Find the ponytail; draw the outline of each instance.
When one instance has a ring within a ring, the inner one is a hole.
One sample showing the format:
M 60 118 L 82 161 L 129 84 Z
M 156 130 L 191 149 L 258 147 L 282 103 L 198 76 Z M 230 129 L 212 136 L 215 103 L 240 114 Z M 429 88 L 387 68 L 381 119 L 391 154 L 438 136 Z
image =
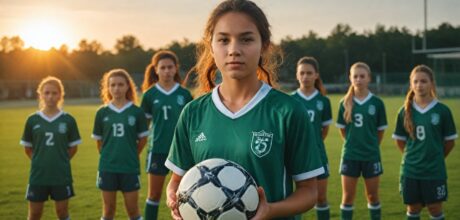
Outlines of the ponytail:
M 406 96 L 405 102 L 404 105 L 404 127 L 406 131 L 412 139 L 415 139 L 413 132 L 414 132 L 414 127 L 412 119 L 412 108 L 411 108 L 415 93 L 414 93 L 413 89 L 410 88 Z
M 354 87 L 351 85 L 350 85 L 348 90 L 345 96 L 344 95 L 344 99 L 343 103 L 345 111 L 344 110 L 343 116 L 345 120 L 346 123 L 351 123 L 352 121 L 352 115 L 353 103 L 354 91 Z

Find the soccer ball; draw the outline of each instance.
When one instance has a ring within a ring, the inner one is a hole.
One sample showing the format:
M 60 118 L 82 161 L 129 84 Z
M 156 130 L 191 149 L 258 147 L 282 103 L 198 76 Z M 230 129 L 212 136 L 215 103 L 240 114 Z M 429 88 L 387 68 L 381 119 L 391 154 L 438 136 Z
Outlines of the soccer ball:
M 227 160 L 214 158 L 203 161 L 191 168 L 183 177 L 177 190 L 178 206 L 179 212 L 184 220 L 207 219 L 224 220 L 251 219 L 256 213 L 259 201 L 259 197 L 257 191 L 257 186 L 251 175 L 239 165 L 231 161 Z

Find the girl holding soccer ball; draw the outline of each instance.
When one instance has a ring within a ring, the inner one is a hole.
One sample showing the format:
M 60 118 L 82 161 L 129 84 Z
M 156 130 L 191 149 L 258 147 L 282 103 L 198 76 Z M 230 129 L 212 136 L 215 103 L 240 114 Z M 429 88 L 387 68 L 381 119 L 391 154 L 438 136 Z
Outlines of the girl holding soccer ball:
M 190 103 L 183 109 L 177 125 L 166 165 L 173 173 L 167 188 L 167 205 L 171 208 L 173 219 L 181 219 L 177 204 L 176 191 L 184 173 L 197 163 L 210 158 L 221 158 L 233 161 L 245 168 L 254 178 L 259 186 L 259 207 L 254 219 L 269 219 L 273 218 L 294 219 L 295 215 L 311 209 L 316 202 L 317 196 L 316 177 L 324 173 L 319 154 L 313 127 L 309 121 L 307 112 L 291 97 L 271 87 L 276 83 L 274 52 L 271 37 L 270 26 L 264 13 L 255 3 L 245 0 L 228 0 L 219 4 L 211 14 L 208 20 L 199 50 L 198 62 L 194 69 L 197 74 L 198 89 L 205 94 Z M 221 73 L 223 83 L 215 85 L 217 71 Z M 295 180 L 295 189 L 291 184 Z
M 58 78 L 52 77 L 46 77 L 40 83 L 37 90 L 39 101 L 39 111 L 29 116 L 26 123 L 23 135 L 20 142 L 25 148 L 25 152 L 31 161 L 31 167 L 28 187 L 27 188 L 26 199 L 29 200 L 29 205 L 28 220 L 35 220 L 40 219 L 43 213 L 44 203 L 50 196 L 55 202 L 55 208 L 58 219 L 65 220 L 70 219 L 68 211 L 69 198 L 74 196 L 70 161 L 77 151 L 77 146 L 81 141 L 77 125 L 75 119 L 68 113 L 62 111 L 62 107 L 64 99 L 64 88 L 62 83 Z
M 396 127 L 393 136 L 399 149 L 403 154 L 403 161 L 401 167 L 400 188 L 404 203 L 407 207 L 407 219 L 414 220 L 419 220 L 421 211 L 423 206 L 427 206 L 431 219 L 444 219 L 442 208 L 442 203 L 447 200 L 447 174 L 446 170 L 445 159 L 453 149 L 457 135 L 452 113 L 448 107 L 440 102 L 436 97 L 436 89 L 433 72 L 428 66 L 422 65 L 418 65 L 411 71 L 410 78 L 410 87 L 404 105 L 400 110 L 397 119 Z
M 137 220 L 142 219 L 138 206 L 138 191 L 140 187 L 139 177 L 140 169 L 139 156 L 143 149 L 148 135 L 148 129 L 145 114 L 142 109 L 134 105 L 137 99 L 136 88 L 132 79 L 126 71 L 121 69 L 114 69 L 104 74 L 101 84 L 101 97 L 105 105 L 100 108 L 96 114 L 92 136 L 97 142 L 97 148 L 100 154 L 99 165 L 97 179 L 97 187 L 102 190 L 103 206 L 103 213 L 102 220 L 114 219 L 116 208 L 116 195 L 117 191 L 122 191 L 128 216 L 132 220 Z

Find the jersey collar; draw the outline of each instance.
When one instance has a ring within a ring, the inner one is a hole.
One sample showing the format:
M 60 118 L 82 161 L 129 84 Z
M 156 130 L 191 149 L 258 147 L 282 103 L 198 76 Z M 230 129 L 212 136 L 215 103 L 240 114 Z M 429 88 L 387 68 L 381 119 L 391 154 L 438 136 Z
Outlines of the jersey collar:
M 155 86 L 160 92 L 166 95 L 170 95 L 171 94 L 176 90 L 179 88 L 179 84 L 177 83 L 168 91 L 167 91 L 163 88 L 161 87 L 159 83 L 158 82 Z
M 312 99 L 319 93 L 317 89 L 315 89 L 313 93 L 308 96 L 306 96 L 300 89 L 296 89 L 298 90 L 296 91 L 299 96 L 308 101 L 310 101 Z
M 362 101 L 360 100 L 355 97 L 353 97 L 353 99 L 357 104 L 362 105 L 368 101 L 372 96 L 373 94 L 370 92 L 369 92 L 366 98 L 365 97 Z
M 51 117 L 51 118 L 45 115 L 42 111 L 38 111 L 37 114 L 45 120 L 51 123 L 52 122 L 61 116 L 64 113 L 61 109 L 57 114 Z
M 418 105 L 417 105 L 415 101 L 412 102 L 412 104 L 415 109 L 416 110 L 420 113 L 423 114 L 427 112 L 433 108 L 438 102 L 438 100 L 437 99 L 433 99 L 431 103 L 429 104 L 424 108 L 422 108 Z
M 218 92 L 219 85 L 214 88 L 212 92 L 212 100 L 217 109 L 223 114 L 228 117 L 232 119 L 235 119 L 241 117 L 252 109 L 264 98 L 265 98 L 271 89 L 271 88 L 268 84 L 264 83 L 263 84 L 259 90 L 251 100 L 242 108 L 237 112 L 234 113 L 227 109 L 220 99 Z
M 133 103 L 130 101 L 121 108 L 119 109 L 111 103 L 108 106 L 109 108 L 118 113 L 121 113 L 122 112 L 131 106 Z

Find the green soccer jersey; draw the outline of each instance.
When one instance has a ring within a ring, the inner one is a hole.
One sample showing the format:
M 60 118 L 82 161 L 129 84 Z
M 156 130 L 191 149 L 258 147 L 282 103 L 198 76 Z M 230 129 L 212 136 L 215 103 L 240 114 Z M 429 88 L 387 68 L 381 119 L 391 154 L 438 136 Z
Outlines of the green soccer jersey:
M 140 173 L 140 167 L 137 146 L 138 139 L 148 136 L 148 129 L 146 121 L 145 114 L 142 109 L 129 102 L 123 107 L 119 109 L 112 104 L 107 105 L 102 107 L 97 111 L 94 126 L 92 137 L 97 140 L 102 140 L 102 147 L 100 155 L 99 166 L 98 170 L 100 171 L 120 173 Z
M 324 143 L 322 137 L 322 129 L 324 126 L 328 126 L 333 122 L 332 119 L 331 107 L 329 98 L 320 94 L 318 90 L 316 90 L 309 96 L 304 95 L 300 90 L 298 90 L 292 94 L 292 97 L 301 102 L 305 107 L 307 111 L 310 121 L 313 125 L 315 134 L 318 141 L 319 153 L 320 151 L 322 161 L 324 166 L 328 165 L 328 160 L 326 152 Z
M 394 139 L 406 141 L 401 167 L 401 175 L 411 178 L 418 179 L 447 179 L 444 155 L 444 142 L 448 140 L 453 140 L 458 137 L 451 112 L 447 106 L 434 99 L 430 104 L 423 109 L 413 102 L 411 108 L 412 116 L 412 120 L 414 127 L 414 135 L 415 139 L 411 139 L 404 127 L 404 108 L 401 108 L 397 117 L 395 132 L 392 136 Z
M 271 88 L 271 87 L 264 83 L 253 99 L 237 112 L 233 113 L 226 108 L 220 99 L 217 87 L 209 94 L 203 96 L 187 105 L 182 112 L 178 122 L 169 155 L 165 165 L 175 173 L 181 176 L 190 168 L 201 161 L 211 158 L 224 158 L 236 162 L 245 168 L 254 178 L 258 184 L 264 188 L 268 201 L 273 202 L 282 200 L 292 193 L 292 180 L 299 181 L 316 177 L 324 172 L 319 155 L 314 129 L 307 119 L 307 113 L 297 101 L 285 94 Z
M 28 117 L 20 144 L 26 147 L 31 147 L 33 151 L 31 163 L 31 167 L 29 180 L 29 184 L 34 185 L 68 185 L 72 183 L 72 179 L 70 159 L 68 152 L 69 147 L 74 147 L 81 143 L 79 132 L 75 119 L 67 113 L 61 111 L 51 118 L 47 117 L 43 112 L 38 112 Z
M 337 125 L 338 128 L 345 128 L 346 137 L 342 152 L 342 158 L 347 160 L 370 161 L 380 161 L 380 152 L 377 132 L 387 128 L 387 121 L 384 104 L 381 99 L 369 92 L 368 96 L 364 100 L 359 100 L 353 97 L 352 122 L 346 123 L 343 116 L 344 110 L 343 100 L 341 100 L 338 114 Z
M 189 91 L 183 88 L 178 83 L 169 91 L 165 91 L 158 83 L 154 86 L 146 91 L 143 97 L 141 107 L 144 111 L 148 119 L 152 119 L 152 124 L 153 134 L 151 142 L 149 143 L 150 147 L 149 151 L 155 153 L 168 154 L 177 121 L 182 110 L 185 105 L 193 99 Z

